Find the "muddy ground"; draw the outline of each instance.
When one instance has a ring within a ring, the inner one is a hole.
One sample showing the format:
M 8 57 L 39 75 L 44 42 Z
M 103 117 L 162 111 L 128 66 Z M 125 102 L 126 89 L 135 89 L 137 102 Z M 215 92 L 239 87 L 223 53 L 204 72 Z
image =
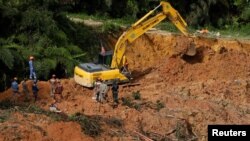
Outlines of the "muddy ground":
M 130 69 L 134 77 L 133 84 L 138 84 L 134 86 L 120 85 L 120 103 L 117 108 L 113 108 L 112 101 L 111 92 L 109 92 L 108 102 L 103 104 L 98 103 L 92 100 L 93 90 L 76 85 L 73 79 L 65 79 L 62 81 L 65 89 L 63 93 L 64 98 L 58 105 L 65 115 L 69 117 L 76 113 L 80 113 L 96 120 L 100 121 L 98 125 L 101 129 L 98 134 L 89 134 L 85 132 L 92 127 L 81 129 L 79 122 L 64 120 L 56 120 L 46 114 L 28 113 L 21 111 L 17 105 L 9 110 L 4 109 L 0 110 L 1 123 L 0 124 L 0 141 L 10 141 L 14 140 L 31 141 L 62 141 L 115 140 L 119 141 L 126 140 L 196 140 L 203 141 L 207 140 L 207 125 L 212 124 L 250 124 L 250 118 L 250 40 L 237 40 L 216 38 L 197 37 L 190 39 L 177 35 L 150 33 L 150 32 L 135 41 L 127 51 L 127 56 Z M 49 83 L 44 81 L 39 81 L 37 85 L 41 88 L 39 92 L 39 101 L 35 103 L 38 106 L 47 111 L 52 99 L 49 95 Z M 187 56 L 180 54 L 182 47 L 186 45 L 188 40 L 194 40 L 197 50 L 197 55 L 192 57 Z M 10 89 L 0 94 L 0 100 L 11 98 L 11 91 Z M 25 101 L 23 96 L 18 98 L 17 103 L 23 102 L 33 104 L 33 101 Z

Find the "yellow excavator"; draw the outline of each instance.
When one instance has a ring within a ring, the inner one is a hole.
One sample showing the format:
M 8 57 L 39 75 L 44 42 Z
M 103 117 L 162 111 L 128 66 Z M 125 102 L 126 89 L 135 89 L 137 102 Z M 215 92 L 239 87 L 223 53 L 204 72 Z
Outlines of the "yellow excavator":
M 167 18 L 186 36 L 188 36 L 187 27 L 186 23 L 180 15 L 168 2 L 162 1 L 159 5 L 149 12 L 135 23 L 122 34 L 119 38 L 115 46 L 114 51 L 108 51 L 99 54 L 98 64 L 94 63 L 82 63 L 75 67 L 74 72 L 74 79 L 76 83 L 86 87 L 93 87 L 95 81 L 99 78 L 103 80 L 108 83 L 112 83 L 112 81 L 117 80 L 121 83 L 128 82 L 130 78 L 130 74 L 125 68 L 126 61 L 125 52 L 129 44 L 142 35 L 147 31 L 162 21 Z M 193 56 L 197 53 L 194 46 L 190 46 L 184 54 L 191 56 Z M 162 11 L 155 15 L 149 18 L 149 16 L 153 14 L 159 7 L 162 7 Z

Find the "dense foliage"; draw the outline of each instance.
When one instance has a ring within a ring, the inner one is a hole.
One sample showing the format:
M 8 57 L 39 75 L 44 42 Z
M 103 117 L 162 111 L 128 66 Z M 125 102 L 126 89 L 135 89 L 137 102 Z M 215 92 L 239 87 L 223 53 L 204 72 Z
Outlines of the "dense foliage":
M 0 72 L 1 83 L 2 89 L 8 85 L 11 78 L 17 75 L 20 81 L 20 79 L 28 76 L 28 59 L 30 55 L 35 56 L 35 67 L 39 79 L 48 79 L 52 73 L 56 73 L 60 77 L 72 74 L 74 65 L 80 61 L 88 61 L 95 51 L 94 49 L 98 42 L 95 39 L 97 33 L 88 27 L 76 24 L 68 19 L 64 13 L 66 7 L 55 0 L 0 0 L 0 60 L 1 67 Z
M 198 26 L 215 26 L 219 28 L 228 25 L 233 24 L 238 26 L 240 24 L 249 24 L 250 18 L 250 0 L 168 0 L 181 14 L 187 21 L 189 25 Z M 78 6 L 76 7 L 73 6 L 72 11 L 82 11 L 86 12 L 90 14 L 99 14 L 111 16 L 113 18 L 119 18 L 128 16 L 132 18 L 139 18 L 146 13 L 151 9 L 160 3 L 161 0 L 121 0 L 123 1 L 113 0 L 72 0 L 68 3 L 72 2 Z
M 160 3 L 160 0 L 0 0 L 0 62 L 1 66 L 0 73 L 0 84 L 4 89 L 9 83 L 10 79 L 16 76 L 23 78 L 28 76 L 28 59 L 31 54 L 35 57 L 35 66 L 39 79 L 48 79 L 51 74 L 56 72 L 59 76 L 64 77 L 72 74 L 74 65 L 81 61 L 88 61 L 92 59 L 99 50 L 99 42 L 96 37 L 100 35 L 92 28 L 71 22 L 64 12 L 71 12 L 75 13 L 79 12 L 111 18 L 122 18 L 136 20 Z M 181 14 L 188 23 L 190 25 L 196 28 L 207 26 L 221 29 L 238 30 L 240 29 L 250 35 L 250 0 L 188 0 L 168 0 Z

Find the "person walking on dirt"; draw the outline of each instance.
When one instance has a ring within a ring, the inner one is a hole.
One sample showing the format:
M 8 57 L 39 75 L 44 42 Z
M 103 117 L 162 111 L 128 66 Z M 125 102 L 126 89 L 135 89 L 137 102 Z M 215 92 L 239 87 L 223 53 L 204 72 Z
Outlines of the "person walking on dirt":
M 116 106 L 119 102 L 118 101 L 118 92 L 119 86 L 117 80 L 114 80 L 112 86 L 111 90 L 112 88 L 113 101 Z
M 37 85 L 37 81 L 34 81 L 32 86 L 32 90 L 34 98 L 35 103 L 36 102 L 38 97 L 38 93 L 39 89 Z
M 103 100 L 106 100 L 107 95 L 106 95 L 108 91 L 108 87 L 106 83 L 102 81 L 101 81 L 99 94 L 98 101 L 102 103 L 105 101 Z
M 55 89 L 54 98 L 56 101 L 57 102 L 61 101 L 61 99 L 63 99 L 62 93 L 63 91 L 63 86 L 60 81 L 59 79 L 55 82 L 57 82 Z
M 97 78 L 94 84 L 94 94 L 92 98 L 93 99 L 98 101 L 99 93 L 100 93 L 100 89 L 101 79 L 99 78 Z
M 29 77 L 32 81 L 33 77 L 35 82 L 37 78 L 36 75 L 35 70 L 33 62 L 34 61 L 34 57 L 32 56 L 30 56 L 29 60 L 29 64 L 30 76 Z
M 13 96 L 18 95 L 20 95 L 19 91 L 19 87 L 17 81 L 17 77 L 14 77 L 13 82 L 12 80 L 11 87 L 13 92 Z
M 56 76 L 57 75 L 53 74 L 51 79 L 49 80 L 50 84 L 50 96 L 53 97 L 54 97 L 55 90 L 56 86 Z
M 24 78 L 24 79 L 21 84 L 22 84 L 23 92 L 23 93 L 26 97 L 26 99 L 29 95 L 29 92 L 27 84 L 27 78 Z

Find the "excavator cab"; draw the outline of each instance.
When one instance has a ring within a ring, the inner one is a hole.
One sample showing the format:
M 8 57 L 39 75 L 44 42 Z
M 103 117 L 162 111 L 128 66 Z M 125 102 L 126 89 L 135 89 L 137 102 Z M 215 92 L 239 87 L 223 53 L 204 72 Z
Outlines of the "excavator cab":
M 111 51 L 105 51 L 105 53 L 99 53 L 98 60 L 98 64 L 102 64 L 102 65 L 110 67 L 111 65 L 113 54 L 113 50 L 109 50 Z
M 100 64 L 106 67 L 110 68 L 111 66 L 112 59 L 113 55 L 113 50 L 109 50 L 111 51 L 107 51 L 104 53 L 99 53 L 98 60 L 98 64 Z M 129 71 L 127 66 L 125 65 L 120 68 L 120 72 L 128 78 L 129 80 L 132 79 L 132 76 L 130 71 Z M 124 64 L 126 64 L 125 62 Z

